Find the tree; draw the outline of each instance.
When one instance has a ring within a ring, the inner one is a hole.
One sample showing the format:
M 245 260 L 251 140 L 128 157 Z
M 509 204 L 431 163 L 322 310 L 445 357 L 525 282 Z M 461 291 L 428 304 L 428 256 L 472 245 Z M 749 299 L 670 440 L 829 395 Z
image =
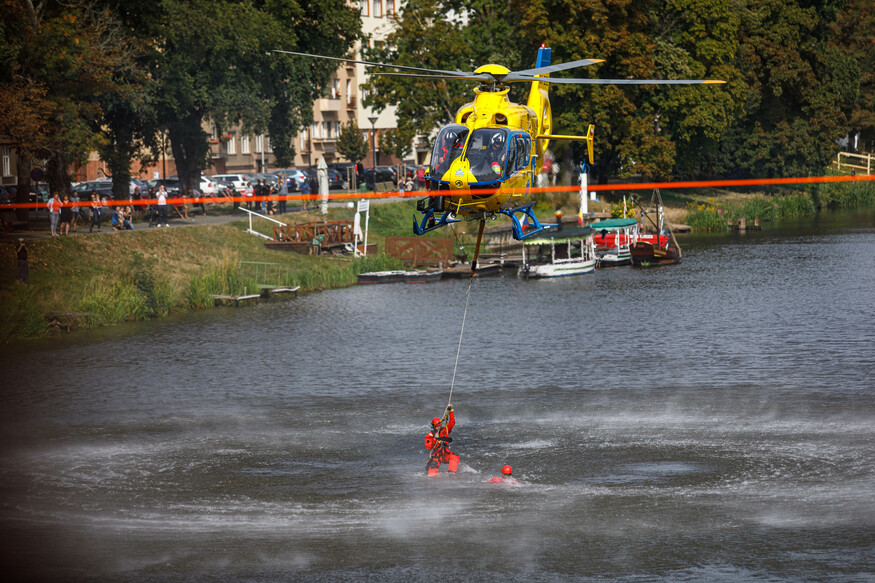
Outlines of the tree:
M 380 151 L 393 156 L 403 161 L 404 157 L 408 155 L 412 150 L 411 144 L 413 139 L 416 134 L 416 130 L 408 128 L 400 127 L 398 128 L 388 129 L 381 134 L 379 147 Z
M 410 0 L 401 9 L 395 21 L 395 28 L 382 43 L 364 52 L 367 59 L 385 63 L 436 69 L 471 71 L 485 63 L 500 62 L 512 67 L 520 64 L 517 42 L 513 42 L 515 12 L 513 2 L 504 3 L 481 0 Z M 415 79 L 399 77 L 372 76 L 364 86 L 369 92 L 363 103 L 380 111 L 391 105 L 397 106 L 398 125 L 414 135 L 430 136 L 435 129 L 452 121 L 457 110 L 472 99 L 470 82 L 435 79 Z
M 156 47 L 153 38 L 156 20 L 160 14 L 160 5 L 156 3 L 131 3 L 124 0 L 100 0 L 100 4 L 117 19 L 126 47 L 126 51 L 131 57 L 126 68 L 113 71 L 115 83 L 114 90 L 100 95 L 99 100 L 103 113 L 103 131 L 105 139 L 99 144 L 98 151 L 113 181 L 113 196 L 117 199 L 128 198 L 132 161 L 139 157 L 143 162 L 152 161 L 157 150 L 157 137 L 158 131 L 154 95 L 148 73 L 156 58 Z
M 62 191 L 69 188 L 68 166 L 71 162 L 82 160 L 88 152 L 97 148 L 104 141 L 102 110 L 97 96 L 116 90 L 114 73 L 129 66 L 130 58 L 117 21 L 112 14 L 98 9 L 90 2 L 73 0 L 66 2 L 48 0 L 22 2 L 0 0 L 0 10 L 4 15 L 2 29 L 4 42 L 0 54 L 4 65 L 0 70 L 5 107 L 0 129 L 14 138 L 19 154 L 17 202 L 26 202 L 30 183 L 29 171 L 36 160 L 44 160 L 50 189 Z
M 858 80 L 850 79 L 852 86 L 859 84 L 859 91 L 853 107 L 848 116 L 849 133 L 860 137 L 858 146 L 864 151 L 875 151 L 875 45 L 872 40 L 875 23 L 875 7 L 867 0 L 849 0 L 833 24 L 829 47 L 831 51 L 837 51 L 851 58 L 857 66 Z
M 354 118 L 347 123 L 342 125 L 336 146 L 339 153 L 346 159 L 352 162 L 357 163 L 364 159 L 368 151 L 368 142 L 364 138 Z
M 847 116 L 855 102 L 859 85 L 859 69 L 852 56 L 830 47 L 831 23 L 837 18 L 840 1 L 826 1 L 817 3 L 777 0 L 757 0 L 744 3 L 741 11 L 741 38 L 736 59 L 747 90 L 744 115 L 738 118 L 720 140 L 720 165 L 716 166 L 720 173 L 759 176 L 791 176 L 822 172 L 837 151 L 837 140 L 848 133 Z
M 596 137 L 594 176 L 602 184 L 610 177 L 640 174 L 655 178 L 668 178 L 675 174 L 678 158 L 686 159 L 688 152 L 697 152 L 694 159 L 699 160 L 705 150 L 717 148 L 716 141 L 738 113 L 741 90 L 737 72 L 732 66 L 739 21 L 730 5 L 694 0 L 649 0 L 633 3 L 598 0 L 581 5 L 573 0 L 553 0 L 522 5 L 522 37 L 531 41 L 542 38 L 553 50 L 553 61 L 561 62 L 584 58 L 605 59 L 603 63 L 574 71 L 575 76 L 594 78 L 682 79 L 715 78 L 730 81 L 728 85 L 660 86 L 613 85 L 551 86 L 551 101 L 558 133 L 583 133 L 591 122 L 595 125 Z M 571 145 L 575 160 L 583 160 L 585 145 Z
M 293 57 L 270 52 L 276 49 L 309 52 L 331 56 L 344 56 L 360 33 L 360 22 L 344 0 L 320 0 L 312 3 L 294 0 L 164 0 L 165 11 L 160 28 L 162 46 L 155 73 L 160 89 L 158 100 L 159 122 L 168 132 L 179 176 L 185 188 L 194 186 L 202 169 L 208 165 L 209 145 L 202 125 L 207 119 L 221 128 L 240 123 L 243 130 L 258 133 L 269 131 L 275 156 L 281 165 L 289 164 L 294 155 L 291 136 L 312 121 L 312 106 L 336 65 L 326 61 Z

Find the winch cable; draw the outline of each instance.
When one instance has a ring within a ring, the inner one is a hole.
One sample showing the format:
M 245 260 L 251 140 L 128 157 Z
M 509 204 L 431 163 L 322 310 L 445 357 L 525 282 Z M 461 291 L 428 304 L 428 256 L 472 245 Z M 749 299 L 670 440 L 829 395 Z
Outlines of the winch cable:
M 459 359 L 462 342 L 467 313 L 469 303 L 470 293 L 474 278 L 473 273 L 469 279 L 469 283 L 466 294 L 466 299 L 465 310 L 464 308 L 462 323 L 455 361 L 447 407 L 452 403 L 452 396 L 454 387 L 454 383 Z
M 467 314 L 470 297 L 470 293 L 475 274 L 477 257 L 478 258 L 480 246 L 485 225 L 485 220 L 481 220 L 478 232 L 477 242 L 473 259 L 471 275 L 469 279 L 469 283 L 466 294 L 466 301 L 465 305 L 457 350 L 448 401 L 447 407 L 452 403 L 452 397 L 454 388 L 454 384 L 458 365 Z

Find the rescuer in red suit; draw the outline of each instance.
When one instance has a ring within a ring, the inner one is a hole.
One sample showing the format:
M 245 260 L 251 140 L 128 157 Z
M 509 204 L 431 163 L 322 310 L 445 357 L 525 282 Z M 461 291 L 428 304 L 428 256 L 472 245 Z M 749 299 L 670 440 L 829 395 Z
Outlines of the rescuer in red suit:
M 505 465 L 502 469 L 502 475 L 494 477 L 486 482 L 489 483 L 499 483 L 518 484 L 517 480 L 512 477 L 513 471 L 511 466 Z
M 449 472 L 456 473 L 459 457 L 450 450 L 448 444 L 453 440 L 449 435 L 455 424 L 453 408 L 451 404 L 447 406 L 445 418 L 435 417 L 432 421 L 432 431 L 425 436 L 424 442 L 425 448 L 431 451 L 430 457 L 426 467 L 429 476 L 437 476 L 441 463 L 447 463 Z

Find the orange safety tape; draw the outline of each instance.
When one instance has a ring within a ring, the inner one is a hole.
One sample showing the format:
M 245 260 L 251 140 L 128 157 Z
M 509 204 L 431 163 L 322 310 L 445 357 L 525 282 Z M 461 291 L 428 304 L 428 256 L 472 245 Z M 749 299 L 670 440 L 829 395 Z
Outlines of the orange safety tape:
M 827 176 L 712 180 L 692 181 L 598 184 L 588 186 L 589 191 L 670 189 L 675 188 L 711 188 L 735 186 L 776 185 L 875 181 L 875 175 L 868 176 Z M 276 202 L 284 198 L 287 201 L 304 201 L 315 204 L 321 202 L 321 195 L 316 194 L 302 195 L 293 195 L 218 197 L 188 198 L 167 198 L 167 205 L 192 204 L 215 204 L 233 202 L 272 201 Z M 412 191 L 408 192 L 385 191 L 381 192 L 336 192 L 328 195 L 328 199 L 333 201 L 344 200 L 393 198 L 405 198 L 434 196 L 427 191 Z M 102 206 L 141 206 L 157 204 L 157 199 L 141 199 L 135 200 L 106 201 Z M 528 190 L 533 193 L 564 192 L 579 192 L 579 186 L 532 187 Z M 2 204 L 0 209 L 40 209 L 46 207 L 46 202 Z M 445 196 L 455 197 L 474 192 L 479 195 L 490 194 L 496 191 L 479 189 L 475 191 L 460 190 L 448 192 Z M 88 200 L 82 200 L 78 203 L 60 203 L 63 206 L 90 208 L 92 203 Z

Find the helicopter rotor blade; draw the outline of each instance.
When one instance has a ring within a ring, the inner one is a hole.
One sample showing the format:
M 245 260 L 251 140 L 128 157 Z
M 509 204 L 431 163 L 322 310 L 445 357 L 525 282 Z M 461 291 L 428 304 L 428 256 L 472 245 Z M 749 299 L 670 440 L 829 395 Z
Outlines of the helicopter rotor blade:
M 289 51 L 275 49 L 270 52 L 299 56 L 361 64 L 369 66 L 380 67 L 388 67 L 405 70 L 418 71 L 443 74 L 454 78 L 462 76 L 470 75 L 470 73 L 465 73 L 461 71 L 455 71 L 432 69 L 406 66 L 359 60 L 337 57 L 332 57 Z
M 510 80 L 514 79 L 518 76 L 529 75 L 537 75 L 551 73 L 569 69 L 587 66 L 604 62 L 604 59 L 583 59 L 574 61 L 530 69 L 511 72 L 505 79 Z
M 381 72 L 370 72 L 369 74 L 373 76 L 389 76 L 415 78 L 437 79 L 446 80 L 460 80 L 486 82 L 495 82 L 495 78 L 491 75 L 485 74 L 469 74 L 462 76 L 429 75 L 425 74 L 397 73 Z
M 515 76 L 512 78 L 505 78 L 505 82 L 532 81 L 538 81 L 547 83 L 562 84 L 607 85 L 678 85 L 701 84 L 722 84 L 726 81 L 718 80 L 649 80 L 627 79 L 592 79 L 570 78 L 558 78 L 526 76 Z

